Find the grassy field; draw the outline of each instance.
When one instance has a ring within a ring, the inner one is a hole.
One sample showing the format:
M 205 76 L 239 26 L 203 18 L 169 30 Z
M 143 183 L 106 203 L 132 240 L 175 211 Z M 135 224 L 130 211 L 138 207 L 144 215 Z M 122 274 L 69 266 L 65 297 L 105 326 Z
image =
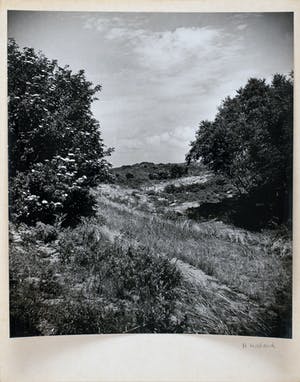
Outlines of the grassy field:
M 26 226 L 11 226 L 11 252 L 10 256 L 12 328 L 14 336 L 24 332 L 28 335 L 127 332 L 151 332 L 231 334 L 237 335 L 290 336 L 291 312 L 291 269 L 292 261 L 290 240 L 276 231 L 251 232 L 215 220 L 196 222 L 188 219 L 185 214 L 187 208 L 202 202 L 231 196 L 233 192 L 229 185 L 202 169 L 177 179 L 151 180 L 140 169 L 135 172 L 131 169 L 134 179 L 140 170 L 137 186 L 133 187 L 132 177 L 126 178 L 121 174 L 114 184 L 104 184 L 92 191 L 97 197 L 97 212 L 95 217 L 86 219 L 74 229 L 60 227 L 59 220 L 55 226 L 39 225 L 33 229 Z

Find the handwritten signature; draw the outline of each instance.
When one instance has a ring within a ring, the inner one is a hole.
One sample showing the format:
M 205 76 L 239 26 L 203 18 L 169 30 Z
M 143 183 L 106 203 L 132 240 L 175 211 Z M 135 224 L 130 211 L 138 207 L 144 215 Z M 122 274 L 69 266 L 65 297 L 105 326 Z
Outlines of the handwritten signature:
M 245 349 L 275 349 L 275 347 L 274 343 L 267 343 L 260 342 L 256 343 L 242 343 L 242 348 Z

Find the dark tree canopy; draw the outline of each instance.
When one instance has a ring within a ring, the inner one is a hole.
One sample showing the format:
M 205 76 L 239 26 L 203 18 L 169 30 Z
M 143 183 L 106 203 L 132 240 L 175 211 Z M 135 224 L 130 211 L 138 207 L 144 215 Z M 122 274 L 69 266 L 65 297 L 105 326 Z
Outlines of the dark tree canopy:
M 96 185 L 100 181 L 107 178 L 109 165 L 105 158 L 110 153 L 105 148 L 100 133 L 100 127 L 98 121 L 92 116 L 91 105 L 95 99 L 95 95 L 101 88 L 86 80 L 83 69 L 74 74 L 68 67 L 60 67 L 55 60 L 50 60 L 40 53 L 35 52 L 32 48 L 20 49 L 14 40 L 10 40 L 8 46 L 8 123 L 9 145 L 9 161 L 11 209 L 15 217 L 33 222 L 37 220 L 51 220 L 56 212 L 67 213 L 67 204 L 73 205 L 73 210 L 80 210 L 80 206 L 74 207 L 75 200 L 80 195 L 83 213 L 86 200 L 90 210 L 93 203 L 87 191 L 87 187 Z
M 186 157 L 187 163 L 199 159 L 216 173 L 220 173 L 228 177 L 241 194 L 260 193 L 262 199 L 270 204 L 281 203 L 291 197 L 293 149 L 293 80 L 292 75 L 288 77 L 280 74 L 275 74 L 270 85 L 263 79 L 250 78 L 246 85 L 238 90 L 236 96 L 226 98 L 219 108 L 214 121 L 201 121 L 195 139 L 191 144 L 190 150 Z

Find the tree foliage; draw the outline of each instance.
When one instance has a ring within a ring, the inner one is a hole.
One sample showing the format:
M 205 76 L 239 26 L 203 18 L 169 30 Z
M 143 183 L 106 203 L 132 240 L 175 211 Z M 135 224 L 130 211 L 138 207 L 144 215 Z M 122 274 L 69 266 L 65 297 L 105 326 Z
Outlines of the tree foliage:
M 191 143 L 191 147 L 186 157 L 187 162 L 200 159 L 211 169 L 228 177 L 241 194 L 259 195 L 258 199 L 267 204 L 274 210 L 276 205 L 289 202 L 292 179 L 293 137 L 293 80 L 292 75 L 288 77 L 280 74 L 275 74 L 270 85 L 263 79 L 250 78 L 244 87 L 240 88 L 234 97 L 228 97 L 222 102 L 214 121 L 202 121 L 196 134 L 196 139 Z
M 109 164 L 105 158 L 110 152 L 106 150 L 101 137 L 99 123 L 92 115 L 91 106 L 96 94 L 101 88 L 86 80 L 83 69 L 73 74 L 68 66 L 60 67 L 55 60 L 51 60 L 29 48 L 20 49 L 14 40 L 10 40 L 8 46 L 8 119 L 10 194 L 10 211 L 13 218 L 31 223 L 38 220 L 52 222 L 56 213 L 64 213 L 70 221 L 78 220 L 79 215 L 91 213 L 93 202 L 87 189 L 108 177 Z M 69 215 L 71 205 L 73 217 Z M 74 217 L 76 209 L 78 216 Z

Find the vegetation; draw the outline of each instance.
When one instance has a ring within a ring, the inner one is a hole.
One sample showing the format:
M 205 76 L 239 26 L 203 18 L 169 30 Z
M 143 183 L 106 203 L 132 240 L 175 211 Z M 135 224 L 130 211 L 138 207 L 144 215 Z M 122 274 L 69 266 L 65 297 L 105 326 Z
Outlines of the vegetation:
M 24 225 L 11 227 L 11 273 L 11 335 L 57 334 L 127 332 L 174 332 L 280 336 L 291 337 L 291 244 L 289 238 L 276 232 L 268 231 L 252 233 L 217 221 L 192 222 L 184 214 L 180 217 L 173 213 L 174 196 L 185 195 L 185 191 L 179 194 L 165 193 L 165 180 L 161 188 L 159 183 L 148 193 L 149 182 L 137 189 L 111 184 L 103 184 L 92 192 L 97 200 L 97 217 L 87 218 L 75 228 L 62 228 L 58 223 L 54 226 L 40 223 L 33 227 Z M 199 195 L 195 184 L 181 186 L 182 190 L 189 189 L 189 200 Z M 222 183 L 220 178 L 215 183 L 207 179 L 207 191 Z
M 177 291 L 181 278 L 179 271 L 170 262 L 156 254 L 148 248 L 133 248 L 122 240 L 109 241 L 101 231 L 102 217 L 87 220 L 73 229 L 57 229 L 56 241 L 49 241 L 49 227 L 41 224 L 35 229 L 30 229 L 24 225 L 17 228 L 11 225 L 10 283 L 11 287 L 11 335 L 62 334 L 76 334 L 126 332 L 162 332 L 179 330 L 178 323 L 173 317 Z M 29 252 L 24 257 L 24 248 Z
M 246 214 L 236 203 L 237 193 L 248 195 L 271 188 L 267 200 L 274 216 L 274 203 L 286 198 L 291 180 L 291 79 L 276 75 L 271 85 L 266 85 L 264 81 L 252 80 L 232 99 L 225 100 L 214 122 L 202 122 L 187 159 L 192 162 L 202 157 L 203 164 L 157 164 L 146 162 L 111 170 L 105 156 L 109 154 L 102 141 L 99 124 L 91 114 L 91 105 L 100 88 L 87 81 L 83 71 L 75 73 L 29 48 L 20 49 L 13 40 L 8 45 L 10 238 L 10 330 L 12 336 L 103 333 L 198 333 L 278 336 L 291 337 L 291 242 L 288 234 L 277 231 L 252 232 L 229 225 L 233 218 L 219 208 L 221 203 L 230 204 L 231 210 Z M 210 203 L 218 206 L 213 214 Z M 283 186 L 278 182 L 283 175 Z
M 220 173 L 227 177 L 236 188 L 242 196 L 241 204 L 249 204 L 248 213 L 254 205 L 262 204 L 267 207 L 261 211 L 255 210 L 256 215 L 265 216 L 278 224 L 291 220 L 292 159 L 293 155 L 293 78 L 277 74 L 273 78 L 272 83 L 268 84 L 263 80 L 252 78 L 244 87 L 239 89 L 235 98 L 227 97 L 223 102 L 213 122 L 202 121 L 197 132 L 195 141 L 191 143 L 191 148 L 186 158 L 188 163 L 199 159 L 216 173 Z
M 183 165 L 178 164 L 174 164 L 171 166 L 170 173 L 170 178 L 179 178 L 185 175 L 187 175 L 187 168 L 182 166 Z
M 10 209 L 11 219 L 32 224 L 38 221 L 53 223 L 57 215 L 65 215 L 65 224 L 77 224 L 81 215 L 90 215 L 93 211 L 94 200 L 89 193 L 89 187 L 94 186 L 108 177 L 109 164 L 104 157 L 111 152 L 105 149 L 100 135 L 99 124 L 91 114 L 91 105 L 100 86 L 93 87 L 85 78 L 83 69 L 74 75 L 68 67 L 61 68 L 55 60 L 51 60 L 29 48 L 20 49 L 14 41 L 10 40 L 8 46 L 8 93 L 9 97 L 8 112 L 10 195 Z
M 145 182 L 152 181 L 172 179 L 179 178 L 188 175 L 188 167 L 184 164 L 177 164 L 165 163 L 155 164 L 151 162 L 142 162 L 129 166 L 127 165 L 112 169 L 112 173 L 114 176 L 114 182 L 120 184 L 127 185 L 135 187 L 144 184 Z M 190 169 L 189 173 L 191 174 L 195 172 L 200 173 L 196 165 Z

